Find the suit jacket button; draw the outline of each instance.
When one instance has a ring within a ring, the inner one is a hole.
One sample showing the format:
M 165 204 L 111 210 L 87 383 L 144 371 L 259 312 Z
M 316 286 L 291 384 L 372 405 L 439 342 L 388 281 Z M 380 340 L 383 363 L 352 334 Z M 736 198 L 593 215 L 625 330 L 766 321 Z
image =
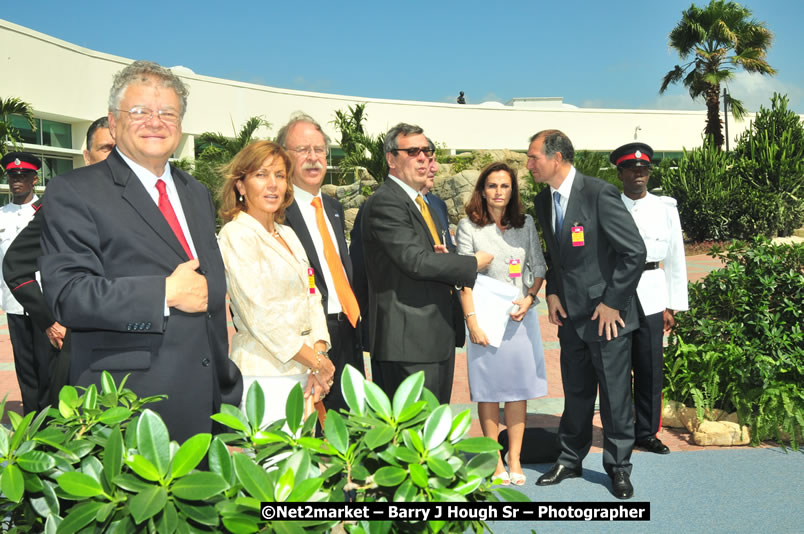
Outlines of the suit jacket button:
M 210 359 L 206 358 L 204 358 L 201 363 L 204 367 L 208 367 L 210 364 Z
M 134 326 L 130 323 L 128 324 L 127 325 L 127 329 L 128 331 L 132 331 L 133 327 Z
M 147 322 L 145 328 L 147 329 L 151 329 L 152 325 L 152 323 L 151 322 Z

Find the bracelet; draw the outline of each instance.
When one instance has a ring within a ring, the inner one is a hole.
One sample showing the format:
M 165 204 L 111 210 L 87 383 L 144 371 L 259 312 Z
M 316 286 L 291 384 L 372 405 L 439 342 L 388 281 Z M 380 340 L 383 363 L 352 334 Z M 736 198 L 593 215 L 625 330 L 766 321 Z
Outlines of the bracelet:
M 470 312 L 464 315 L 464 318 L 467 319 L 472 316 L 476 315 L 477 314 L 473 311 L 474 312 Z

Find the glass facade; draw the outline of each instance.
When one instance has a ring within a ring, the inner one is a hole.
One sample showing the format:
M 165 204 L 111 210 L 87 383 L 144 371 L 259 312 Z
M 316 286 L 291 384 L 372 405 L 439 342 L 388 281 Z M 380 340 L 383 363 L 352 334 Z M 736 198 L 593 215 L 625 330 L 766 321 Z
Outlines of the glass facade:
M 10 120 L 12 127 L 18 131 L 22 142 L 32 144 L 62 148 L 72 149 L 72 128 L 71 124 L 44 119 L 34 118 L 36 128 L 35 132 L 25 118 L 19 115 L 11 115 Z

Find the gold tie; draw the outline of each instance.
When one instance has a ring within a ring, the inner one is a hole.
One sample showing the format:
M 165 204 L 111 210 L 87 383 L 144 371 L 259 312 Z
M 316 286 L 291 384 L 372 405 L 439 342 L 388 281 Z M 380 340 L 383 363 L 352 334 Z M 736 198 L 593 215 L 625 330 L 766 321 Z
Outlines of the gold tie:
M 440 239 L 433 219 L 428 208 L 427 204 L 421 195 L 417 195 L 415 201 L 418 205 L 420 207 L 421 213 L 436 245 L 441 245 L 442 243 Z
M 323 242 L 324 254 L 329 270 L 334 282 L 336 294 L 343 310 L 352 326 L 355 327 L 360 316 L 360 310 L 354 294 L 346 276 L 344 269 L 325 222 L 322 204 L 320 197 L 315 197 L 311 204 L 315 209 L 316 223 Z

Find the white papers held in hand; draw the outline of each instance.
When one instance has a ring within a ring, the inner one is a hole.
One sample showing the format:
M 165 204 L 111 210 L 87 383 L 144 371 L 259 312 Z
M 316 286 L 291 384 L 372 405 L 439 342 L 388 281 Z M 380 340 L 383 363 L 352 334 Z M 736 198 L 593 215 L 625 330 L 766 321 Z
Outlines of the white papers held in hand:
M 485 275 L 478 274 L 475 284 L 472 290 L 474 304 L 478 325 L 487 336 L 490 346 L 499 347 L 502 341 L 510 315 L 513 301 L 519 298 L 519 290 L 514 286 L 497 280 Z

